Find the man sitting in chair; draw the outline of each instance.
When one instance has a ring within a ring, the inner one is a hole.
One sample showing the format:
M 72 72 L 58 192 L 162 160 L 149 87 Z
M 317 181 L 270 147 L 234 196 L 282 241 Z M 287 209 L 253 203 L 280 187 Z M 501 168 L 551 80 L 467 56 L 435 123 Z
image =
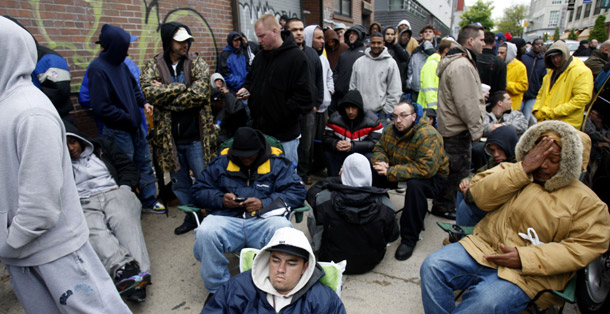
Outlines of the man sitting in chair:
M 278 210 L 271 212 L 270 210 L 290 207 L 295 208 L 303 204 L 306 193 L 306 188 L 289 161 L 280 154 L 281 150 L 270 147 L 262 133 L 248 127 L 242 127 L 237 130 L 231 147 L 225 150 L 205 168 L 202 174 L 193 187 L 193 197 L 196 205 L 206 209 L 208 215 L 195 232 L 194 256 L 201 262 L 201 275 L 209 294 L 207 302 L 220 286 L 229 280 L 230 274 L 227 268 L 229 263 L 224 253 L 238 251 L 245 247 L 260 248 L 268 243 L 276 229 L 292 226 L 286 215 L 288 211 Z
M 308 240 L 301 230 L 290 228 L 281 228 L 276 231 L 267 245 L 255 256 L 251 270 L 242 273 L 234 277 L 219 288 L 214 296 L 205 306 L 202 313 L 225 313 L 229 310 L 236 313 L 301 313 L 323 313 L 335 314 L 346 313 L 343 303 L 334 291 L 319 281 L 324 275 L 321 266 L 316 263 L 316 259 Z
M 591 190 L 578 180 L 582 168 L 583 160 L 588 161 L 588 146 L 583 154 L 583 143 L 577 130 L 567 123 L 559 121 L 545 121 L 534 126 L 524 133 L 516 147 L 517 163 L 504 163 L 476 175 L 471 182 L 470 191 L 477 206 L 488 213 L 475 227 L 473 234 L 463 238 L 460 242 L 447 245 L 427 257 L 420 269 L 423 305 L 426 313 L 503 313 L 507 312 L 520 313 L 543 289 L 563 290 L 574 272 L 584 267 L 608 249 L 610 224 L 608 208 Z M 536 302 L 542 309 L 550 304 L 552 294 L 545 293 Z M 453 291 L 468 289 L 462 296 L 462 301 L 456 308 Z

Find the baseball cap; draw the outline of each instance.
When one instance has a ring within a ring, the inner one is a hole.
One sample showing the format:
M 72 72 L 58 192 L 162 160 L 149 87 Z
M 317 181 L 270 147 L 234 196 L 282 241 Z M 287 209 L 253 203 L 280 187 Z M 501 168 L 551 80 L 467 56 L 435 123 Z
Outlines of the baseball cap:
M 174 33 L 173 40 L 174 40 L 178 42 L 182 42 L 188 40 L 193 40 L 194 42 L 194 39 L 187 31 L 184 27 L 179 27 L 175 34 Z

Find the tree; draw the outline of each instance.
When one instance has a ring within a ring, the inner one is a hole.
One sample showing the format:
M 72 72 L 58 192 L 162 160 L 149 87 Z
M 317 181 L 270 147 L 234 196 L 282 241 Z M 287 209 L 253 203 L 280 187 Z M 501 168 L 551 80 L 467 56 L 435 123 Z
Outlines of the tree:
M 543 41 L 546 42 L 549 38 L 548 33 L 545 32 L 542 37 Z
M 561 40 L 560 39 L 560 34 L 559 29 L 560 28 L 556 27 L 554 32 L 553 39 L 555 41 Z
M 568 39 L 571 40 L 577 40 L 578 37 L 577 34 L 576 34 L 574 29 L 572 28 L 570 31 L 569 36 L 568 34 Z
M 459 24 L 460 27 L 464 27 L 468 25 L 472 24 L 476 22 L 480 23 L 486 30 L 490 30 L 494 27 L 494 23 L 491 17 L 492 12 L 493 8 L 492 1 L 488 1 L 476 0 L 478 1 L 460 16 L 462 20 Z
M 504 15 L 497 24 L 497 31 L 504 33 L 509 32 L 515 37 L 522 37 L 524 28 L 523 26 L 523 22 L 528 15 L 529 7 L 524 4 L 517 4 L 511 6 L 506 9 Z
M 608 38 L 608 34 L 606 33 L 606 29 L 605 24 L 606 16 L 601 14 L 596 18 L 596 20 L 593 29 L 590 31 L 589 40 L 596 39 L 600 42 L 604 42 Z

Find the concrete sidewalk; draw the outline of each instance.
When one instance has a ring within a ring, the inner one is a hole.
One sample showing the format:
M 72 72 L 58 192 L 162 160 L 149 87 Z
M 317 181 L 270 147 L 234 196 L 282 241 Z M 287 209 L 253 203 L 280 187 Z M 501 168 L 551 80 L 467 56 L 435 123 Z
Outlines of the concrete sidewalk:
M 170 208 L 169 217 L 163 215 L 145 214 L 142 221 L 144 232 L 152 264 L 152 285 L 147 288 L 147 301 L 140 304 L 127 303 L 134 313 L 200 313 L 207 294 L 199 273 L 200 263 L 193 258 L 192 248 L 194 241 L 194 232 L 179 236 L 173 235 L 173 229 L 182 223 L 184 215 L 175 208 Z M 397 261 L 393 256 L 399 240 L 389 246 L 384 260 L 371 272 L 361 275 L 344 275 L 342 298 L 348 313 L 352 314 L 380 313 L 423 313 L 420 288 L 419 268 L 425 257 L 442 246 L 441 241 L 447 235 L 434 224 L 438 221 L 450 222 L 430 215 L 425 220 L 426 230 L 423 232 L 412 257 L 406 261 Z M 25 313 L 12 291 L 5 268 L 0 266 L 0 313 Z M 391 190 L 391 198 L 396 208 L 402 208 L 404 197 Z M 305 220 L 295 226 L 308 234 Z M 563 313 L 577 313 L 575 306 L 569 305 Z M 231 266 L 237 265 L 235 257 L 231 257 Z

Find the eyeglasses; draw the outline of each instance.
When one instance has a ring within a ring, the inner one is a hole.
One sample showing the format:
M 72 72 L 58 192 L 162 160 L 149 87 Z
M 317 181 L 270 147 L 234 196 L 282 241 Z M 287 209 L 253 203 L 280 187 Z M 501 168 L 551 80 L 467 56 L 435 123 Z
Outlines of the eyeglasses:
M 394 114 L 391 116 L 393 120 L 396 120 L 400 118 L 401 120 L 404 119 L 405 119 L 411 115 L 412 115 L 416 112 L 411 113 L 407 114 L 403 113 L 399 115 Z

